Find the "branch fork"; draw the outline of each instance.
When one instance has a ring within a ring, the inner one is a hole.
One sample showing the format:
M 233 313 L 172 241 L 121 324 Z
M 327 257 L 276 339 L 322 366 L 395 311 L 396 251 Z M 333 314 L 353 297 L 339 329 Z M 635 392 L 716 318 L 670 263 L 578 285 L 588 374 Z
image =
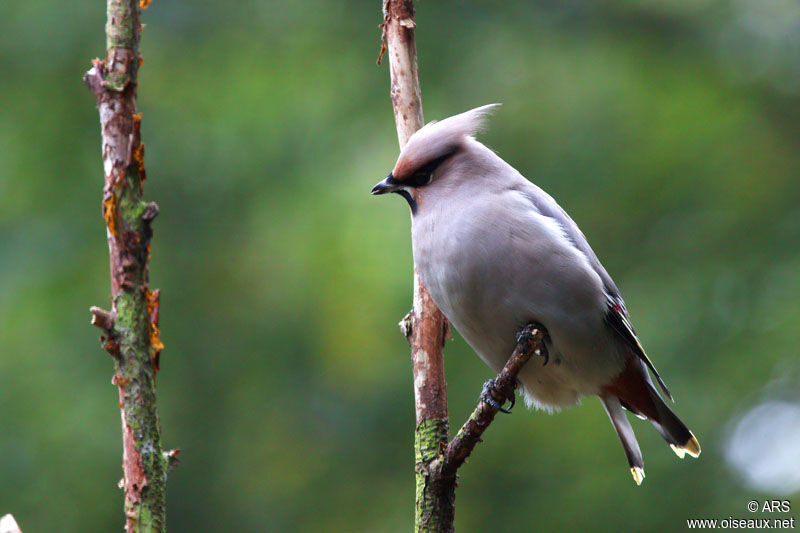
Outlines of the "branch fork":
M 458 469 L 466 460 L 472 452 L 476 444 L 481 441 L 481 436 L 491 423 L 499 409 L 487 402 L 481 399 L 472 413 L 453 439 L 448 443 L 440 460 L 439 472 L 442 477 L 454 477 Z M 545 330 L 539 326 L 530 325 L 525 326 L 518 336 L 517 346 L 501 371 L 494 380 L 490 392 L 498 402 L 504 402 L 508 399 L 513 401 L 514 393 L 518 383 L 517 378 L 520 371 L 533 355 L 542 355 L 544 348 L 543 341 L 546 335 Z
M 415 269 L 413 309 L 399 324 L 411 347 L 416 416 L 415 445 L 416 499 L 415 506 L 415 531 L 448 532 L 454 529 L 456 471 L 470 454 L 498 410 L 482 400 L 450 443 L 443 355 L 444 340 L 449 336 L 449 323 L 433 301 Z M 423 126 L 423 120 L 415 38 L 414 6 L 412 0 L 382 0 L 383 14 L 379 63 L 388 50 L 390 73 L 390 91 L 399 143 L 401 150 L 412 134 Z M 499 405 L 507 398 L 513 398 L 519 371 L 540 345 L 543 354 L 544 330 L 532 325 L 524 329 L 514 352 L 489 392 Z

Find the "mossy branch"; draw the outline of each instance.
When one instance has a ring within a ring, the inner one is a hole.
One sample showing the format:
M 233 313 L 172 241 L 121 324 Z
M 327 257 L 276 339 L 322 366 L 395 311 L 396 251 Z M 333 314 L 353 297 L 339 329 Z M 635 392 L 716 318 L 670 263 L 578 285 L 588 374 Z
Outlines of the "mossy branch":
M 158 321 L 160 292 L 148 289 L 151 224 L 158 212 L 157 205 L 143 201 L 143 186 L 145 181 L 144 148 L 140 135 L 141 115 L 136 112 L 137 75 L 141 60 L 139 55 L 140 25 L 140 0 L 107 0 L 107 47 L 105 60 L 95 59 L 84 78 L 95 97 L 100 114 L 104 176 L 102 207 L 109 250 L 112 303 L 111 312 L 92 306 L 92 323 L 103 330 L 102 345 L 115 359 L 115 373 L 112 381 L 118 388 L 122 420 L 123 458 L 126 528 L 127 533 L 165 531 L 165 492 L 167 472 L 176 462 L 177 451 L 162 452 L 159 420 L 156 405 L 155 380 L 160 352 L 164 348 L 159 336 Z
M 411 347 L 417 430 L 415 439 L 416 469 L 416 509 L 415 526 L 418 532 L 438 530 L 439 514 L 427 512 L 431 508 L 440 509 L 452 507 L 455 495 L 454 485 L 443 490 L 430 484 L 426 458 L 439 454 L 439 444 L 448 439 L 448 419 L 443 354 L 444 341 L 447 334 L 447 321 L 433 301 L 415 269 L 414 282 L 413 309 L 402 322 L 401 327 Z M 414 132 L 423 126 L 423 120 L 414 31 L 414 8 L 412 0 L 383 0 L 382 45 L 381 55 L 388 50 L 391 82 L 390 89 L 399 144 L 402 148 Z
M 452 440 L 447 443 L 447 420 L 426 420 L 419 424 L 415 432 L 416 468 L 418 479 L 416 494 L 416 531 L 436 533 L 453 531 L 455 514 L 455 492 L 458 470 L 470 455 L 499 410 L 498 406 L 509 400 L 513 402 L 519 372 L 533 355 L 543 355 L 545 348 L 542 342 L 547 332 L 540 326 L 529 324 L 519 332 L 517 346 L 498 376 L 486 384 L 477 406 Z M 491 394 L 491 400 L 484 395 Z
M 469 455 L 498 410 L 483 400 L 449 445 L 449 428 L 443 355 L 444 340 L 448 335 L 448 322 L 433 301 L 415 269 L 413 309 L 399 324 L 411 347 L 416 411 L 415 456 L 416 499 L 415 506 L 415 532 L 448 532 L 454 529 L 456 472 Z M 423 126 L 421 95 L 418 77 L 415 35 L 414 5 L 412 0 L 383 0 L 383 16 L 379 64 L 385 52 L 389 58 L 391 82 L 391 96 L 400 147 L 404 146 L 412 134 Z M 513 397 L 518 372 L 541 342 L 543 330 L 533 331 L 532 326 L 523 330 L 516 350 L 488 393 L 494 395 L 496 404 Z

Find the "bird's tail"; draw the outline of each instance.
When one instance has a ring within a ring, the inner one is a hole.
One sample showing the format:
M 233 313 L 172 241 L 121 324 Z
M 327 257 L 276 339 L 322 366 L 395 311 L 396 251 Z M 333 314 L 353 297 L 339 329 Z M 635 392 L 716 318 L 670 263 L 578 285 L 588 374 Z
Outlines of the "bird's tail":
M 641 467 L 641 454 L 627 419 L 621 409 L 623 407 L 641 418 L 648 419 L 667 442 L 678 457 L 683 458 L 688 454 L 693 457 L 698 457 L 701 451 L 698 441 L 687 427 L 672 411 L 663 400 L 655 388 L 643 364 L 639 360 L 630 359 L 624 370 L 606 387 L 602 389 L 601 399 L 621 440 L 630 464 L 635 480 L 640 483 L 634 470 L 637 466 Z M 634 461 L 638 456 L 639 464 Z
M 699 442 L 688 428 L 666 404 L 650 383 L 647 388 L 652 401 L 654 412 L 643 413 L 667 442 L 679 458 L 683 459 L 687 453 L 693 457 L 697 458 L 701 451 Z
M 643 466 L 643 461 L 640 449 L 633 430 L 618 398 L 614 396 L 604 394 L 600 396 L 601 401 L 621 442 L 629 463 L 632 475 L 635 482 L 640 485 L 645 476 Z

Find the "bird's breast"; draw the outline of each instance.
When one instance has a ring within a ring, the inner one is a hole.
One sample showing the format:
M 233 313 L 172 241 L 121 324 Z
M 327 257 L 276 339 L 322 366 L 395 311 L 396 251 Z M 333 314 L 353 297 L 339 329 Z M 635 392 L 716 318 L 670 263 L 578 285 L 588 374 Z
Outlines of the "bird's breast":
M 574 403 L 581 394 L 591 393 L 598 382 L 617 371 L 616 355 L 607 350 L 606 329 L 602 322 L 604 300 L 602 283 L 582 254 L 571 245 L 555 222 L 511 198 L 500 195 L 483 195 L 437 206 L 427 205 L 413 217 L 412 238 L 416 267 L 433 299 L 463 337 L 490 367 L 498 371 L 514 349 L 516 332 L 528 322 L 535 321 L 545 325 L 552 340 L 555 363 L 546 367 L 531 368 L 524 372 L 526 389 L 530 392 L 538 386 L 540 403 L 554 405 Z

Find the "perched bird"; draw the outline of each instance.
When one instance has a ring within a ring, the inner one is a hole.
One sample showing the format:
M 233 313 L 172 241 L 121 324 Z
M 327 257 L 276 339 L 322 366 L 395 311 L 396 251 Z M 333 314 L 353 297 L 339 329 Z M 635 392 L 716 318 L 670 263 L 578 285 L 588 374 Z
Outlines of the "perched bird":
M 372 188 L 372 194 L 396 193 L 402 195 L 411 207 L 413 255 L 416 267 L 433 300 L 469 344 L 494 371 L 500 371 L 516 346 L 516 332 L 533 321 L 546 329 L 545 347 L 549 359 L 532 361 L 524 366 L 518 378 L 528 404 L 549 411 L 579 403 L 582 396 L 598 395 L 624 448 L 635 482 L 640 485 L 644 476 L 642 454 L 624 409 L 650 421 L 679 457 L 700 455 L 698 440 L 662 399 L 649 376 L 651 372 L 666 396 L 673 399 L 643 348 L 633 327 L 619 290 L 598 259 L 580 229 L 554 199 L 473 137 L 496 104 L 480 107 L 423 127 L 408 140 L 390 174 Z

